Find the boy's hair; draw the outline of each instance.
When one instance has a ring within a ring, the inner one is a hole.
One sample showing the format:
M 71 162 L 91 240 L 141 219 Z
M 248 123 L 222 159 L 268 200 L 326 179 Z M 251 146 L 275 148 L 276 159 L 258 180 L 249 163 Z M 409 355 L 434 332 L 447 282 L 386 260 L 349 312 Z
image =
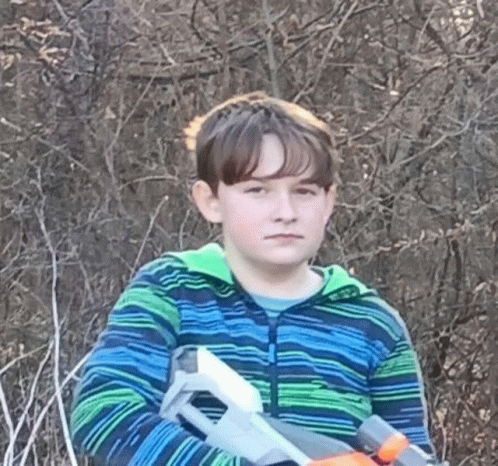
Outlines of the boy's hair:
M 261 92 L 255 92 L 234 97 L 217 106 L 203 116 L 196 117 L 184 131 L 187 148 L 195 153 L 196 157 L 198 178 L 207 182 L 216 195 L 220 180 L 228 186 L 249 179 L 258 166 L 263 134 L 275 134 L 280 140 L 284 149 L 284 160 L 280 169 L 268 178 L 299 175 L 312 166 L 313 170 L 311 181 L 328 190 L 334 182 L 339 159 L 336 153 L 334 140 L 327 124 L 303 108 L 295 104 L 271 97 Z

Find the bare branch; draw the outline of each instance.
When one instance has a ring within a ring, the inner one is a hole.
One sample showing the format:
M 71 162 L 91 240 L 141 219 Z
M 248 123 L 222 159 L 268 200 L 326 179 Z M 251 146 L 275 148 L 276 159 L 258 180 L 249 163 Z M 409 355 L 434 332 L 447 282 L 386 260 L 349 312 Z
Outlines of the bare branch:
M 9 443 L 5 454 L 4 461 L 4 466 L 13 466 L 14 462 L 14 448 L 20 432 L 28 415 L 34 400 L 36 391 L 38 388 L 38 382 L 43 370 L 51 355 L 54 344 L 54 340 L 52 340 L 49 345 L 48 349 L 43 359 L 39 365 L 36 373 L 31 383 L 30 395 L 25 405 L 14 432 L 9 437 Z
M 65 12 L 63 8 L 60 4 L 58 0 L 51 0 L 52 2 L 55 6 L 58 12 L 61 16 L 63 20 L 65 23 L 69 22 L 69 18 L 67 14 Z
M 278 77 L 278 66 L 276 65 L 275 58 L 273 41 L 272 36 L 273 27 L 269 3 L 270 0 L 262 0 L 263 10 L 265 17 L 266 27 L 267 31 L 265 36 L 267 47 L 269 61 L 269 65 L 272 87 L 274 97 L 280 98 L 280 91 Z
M 37 417 L 31 430 L 19 464 L 19 466 L 25 466 L 31 448 L 36 438 L 38 430 L 42 423 L 51 406 L 57 397 L 57 392 L 49 398 Z M 87 361 L 91 353 L 87 353 L 68 374 L 60 384 L 59 391 L 65 387 L 69 381 L 71 381 L 75 375 Z M 77 463 L 72 462 L 73 465 L 77 465 Z
M 4 419 L 7 425 L 7 428 L 10 442 L 14 437 L 14 427 L 12 419 L 10 415 L 8 404 L 5 395 L 5 393 L 0 379 L 0 403 L 2 410 Z M 5 466 L 10 466 L 10 462 L 4 461 Z M 8 458 L 8 450 L 5 458 Z
M 39 210 L 36 212 L 41 229 L 51 256 L 52 276 L 52 291 L 51 295 L 52 303 L 52 314 L 54 330 L 54 366 L 53 370 L 55 393 L 56 397 L 66 446 L 70 461 L 73 466 L 78 466 L 76 457 L 72 443 L 67 422 L 64 405 L 62 397 L 59 373 L 60 347 L 60 329 L 58 313 L 57 288 L 58 275 L 57 262 L 57 254 L 49 234 L 46 227 L 44 211 Z M 41 181 L 39 186 L 43 199 L 45 196 L 41 187 Z M 44 198 L 42 205 L 46 203 Z
M 130 278 L 136 271 L 140 262 L 141 257 L 146 243 L 154 226 L 156 220 L 159 214 L 161 209 L 165 203 L 169 200 L 169 196 L 164 196 L 159 203 L 154 213 L 150 219 L 148 228 L 142 240 L 142 242 L 138 252 L 132 269 Z
M 299 93 L 294 97 L 293 101 L 298 102 L 306 94 L 314 92 L 321 78 L 325 64 L 329 57 L 330 52 L 334 43 L 341 40 L 339 35 L 342 29 L 354 11 L 358 4 L 358 0 L 355 0 L 337 27 L 335 28 L 323 54 L 319 65 L 316 71 L 312 77 L 310 77 Z M 310 88 L 311 83 L 313 83 L 312 87 Z

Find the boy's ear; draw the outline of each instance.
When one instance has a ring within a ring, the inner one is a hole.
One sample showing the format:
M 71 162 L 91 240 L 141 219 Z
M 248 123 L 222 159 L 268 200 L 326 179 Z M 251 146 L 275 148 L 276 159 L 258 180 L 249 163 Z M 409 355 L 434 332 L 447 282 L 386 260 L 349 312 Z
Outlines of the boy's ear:
M 192 195 L 195 203 L 202 215 L 208 222 L 215 223 L 219 223 L 222 221 L 220 207 L 220 203 L 218 197 L 213 192 L 210 186 L 204 180 L 197 180 L 192 187 Z

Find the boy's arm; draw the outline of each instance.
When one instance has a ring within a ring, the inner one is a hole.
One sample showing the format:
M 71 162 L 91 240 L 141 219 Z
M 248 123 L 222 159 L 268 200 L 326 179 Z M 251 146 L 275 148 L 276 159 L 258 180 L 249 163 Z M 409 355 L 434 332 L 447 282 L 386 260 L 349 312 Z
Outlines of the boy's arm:
M 406 327 L 396 311 L 390 309 L 397 323 L 398 330 L 392 349 L 382 362 L 376 369 L 370 379 L 370 391 L 372 403 L 372 412 L 379 415 L 396 429 L 402 432 L 414 443 L 430 454 L 434 451 L 430 438 L 428 427 L 427 408 L 425 400 L 424 387 L 421 371 L 417 356 L 413 347 Z
M 246 460 L 209 446 L 191 435 L 179 426 L 160 417 L 158 413 L 167 385 L 171 351 L 176 345 L 176 337 L 179 326 L 178 311 L 163 287 L 152 274 L 142 270 L 119 299 L 110 316 L 108 325 L 87 363 L 73 403 L 71 418 L 71 427 L 74 444 L 79 451 L 95 459 L 101 465 L 183 466 L 192 465 L 243 466 L 252 464 Z

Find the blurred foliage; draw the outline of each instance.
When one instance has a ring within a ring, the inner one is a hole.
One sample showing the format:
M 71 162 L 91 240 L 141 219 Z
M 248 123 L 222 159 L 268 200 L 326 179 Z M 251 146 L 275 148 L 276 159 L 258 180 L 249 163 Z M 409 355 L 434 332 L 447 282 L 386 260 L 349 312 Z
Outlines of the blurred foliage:
M 439 453 L 454 465 L 498 465 L 498 315 L 497 300 L 498 250 L 498 5 L 494 0 L 269 0 L 263 3 L 233 0 L 0 0 L 0 407 L 0 457 L 6 465 L 70 464 L 55 401 L 54 372 L 59 361 L 63 398 L 68 408 L 77 376 L 73 372 L 94 343 L 112 305 L 138 267 L 164 251 L 197 247 L 208 241 L 220 239 L 218 229 L 205 223 L 190 203 L 189 191 L 194 169 L 179 132 L 191 118 L 233 94 L 261 89 L 305 106 L 331 124 L 344 158 L 340 199 L 317 262 L 341 264 L 377 289 L 400 311 L 407 322 L 420 358 L 426 381 L 432 432 Z M 54 346 L 54 324 L 60 328 L 60 347 Z

